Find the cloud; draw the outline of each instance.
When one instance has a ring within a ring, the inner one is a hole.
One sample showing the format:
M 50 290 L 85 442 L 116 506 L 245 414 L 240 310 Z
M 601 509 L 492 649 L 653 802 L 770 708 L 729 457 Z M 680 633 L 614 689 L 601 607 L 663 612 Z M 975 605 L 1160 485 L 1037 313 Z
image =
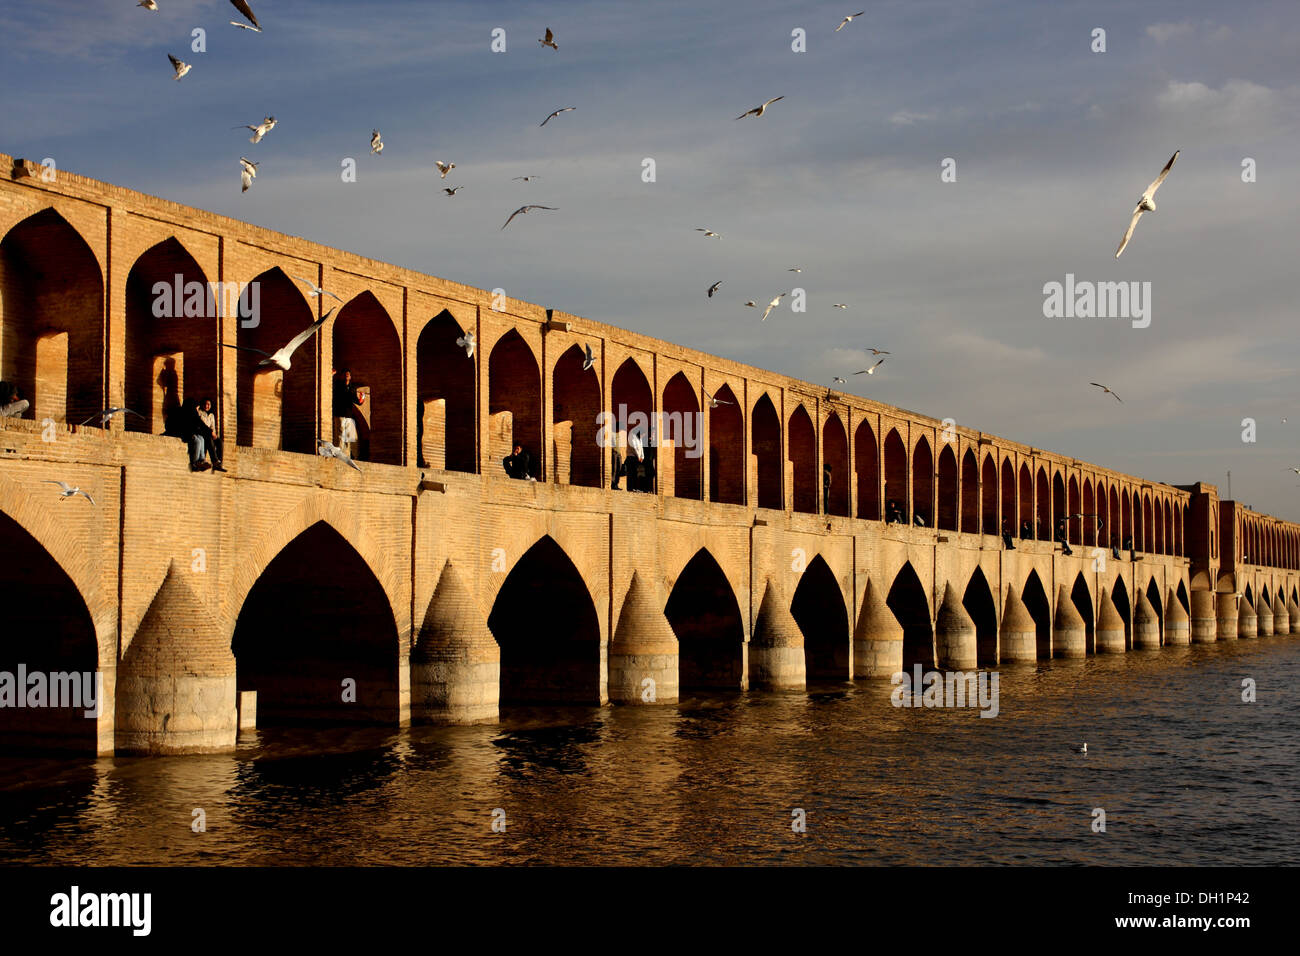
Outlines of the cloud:
M 1194 27 L 1186 21 L 1177 23 L 1158 23 L 1147 26 L 1145 33 L 1154 39 L 1158 45 L 1163 45 L 1171 40 L 1187 36 L 1193 33 Z
M 911 126 L 917 123 L 931 120 L 935 117 L 933 113 L 919 113 L 903 109 L 896 112 L 890 117 L 889 122 L 894 125 L 899 126 Z

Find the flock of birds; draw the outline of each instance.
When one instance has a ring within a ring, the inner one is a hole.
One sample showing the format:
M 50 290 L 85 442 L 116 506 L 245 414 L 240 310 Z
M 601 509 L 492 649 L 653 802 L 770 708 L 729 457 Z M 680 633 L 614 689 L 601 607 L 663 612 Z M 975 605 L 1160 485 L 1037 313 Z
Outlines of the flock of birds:
M 335 312 L 336 307 L 298 333 L 285 345 L 272 353 L 246 346 L 230 345 L 224 346 L 261 354 L 258 368 L 274 367 L 288 372 L 293 353 L 317 332 Z M 1140 196 L 1115 255 L 1118 259 L 1127 247 L 1142 215 L 1155 210 L 1154 194 L 1167 177 L 1180 153 L 1177 149 L 1157 177 Z M 261 34 L 262 28 L 247 0 L 229 0 L 246 22 L 231 20 L 230 25 Z M 251 131 L 250 144 L 259 144 L 277 126 L 276 116 L 268 115 L 259 123 L 233 127 Z M 259 163 L 240 156 L 241 192 L 247 192 L 257 175 Z M 344 451 L 328 441 L 317 440 L 321 456 L 337 458 L 358 471 L 359 467 Z M 736 116 L 737 121 L 750 117 L 762 118 L 771 106 L 785 98 L 780 94 Z M 499 229 L 504 230 L 517 217 L 535 210 L 556 211 L 558 207 L 526 203 L 513 211 Z M 872 366 L 856 371 L 853 375 L 873 375 L 885 360 L 878 357 L 892 354 L 886 350 L 870 347 L 864 350 L 878 359 Z M 308 286 L 308 297 L 329 296 L 342 303 L 342 299 L 303 276 L 292 277 Z M 115 415 L 139 414 L 127 408 L 109 408 L 85 421 L 84 425 L 98 418 L 102 427 Z M 51 480 L 60 487 L 60 501 L 79 495 L 94 503 L 90 495 L 64 482 Z M 168 53 L 177 82 L 189 73 L 193 66 Z M 476 346 L 474 332 L 467 332 L 455 342 L 472 359 Z M 789 293 L 784 291 L 767 302 L 760 321 L 765 321 Z M 371 155 L 382 155 L 384 146 L 380 130 L 373 129 L 370 140 Z M 558 52 L 558 42 L 549 26 L 538 43 Z M 458 164 L 439 159 L 434 164 L 442 181 Z M 539 125 L 543 127 L 562 114 L 577 110 L 574 105 L 552 110 Z M 582 370 L 589 370 L 595 364 L 595 354 L 590 344 L 585 344 Z M 734 404 L 705 390 L 711 408 Z M 139 0 L 137 5 L 151 12 L 159 12 L 158 0 Z M 844 17 L 833 32 L 838 32 L 855 19 L 865 15 L 864 11 Z M 711 229 L 696 227 L 705 239 L 723 239 L 722 235 Z M 1120 396 L 1108 386 L 1092 381 L 1093 385 L 1122 403 Z M 441 187 L 446 196 L 454 198 L 463 185 Z M 711 300 L 723 284 L 721 279 L 708 287 L 707 296 Z M 513 176 L 512 181 L 532 182 L 537 175 Z M 832 378 L 833 384 L 847 384 L 847 378 L 837 375 Z M 756 309 L 760 307 L 756 300 L 748 300 L 743 305 Z M 833 303 L 833 309 L 849 309 L 848 303 Z M 802 273 L 802 267 L 791 267 L 787 272 Z M 1292 468 L 1298 475 L 1300 468 Z

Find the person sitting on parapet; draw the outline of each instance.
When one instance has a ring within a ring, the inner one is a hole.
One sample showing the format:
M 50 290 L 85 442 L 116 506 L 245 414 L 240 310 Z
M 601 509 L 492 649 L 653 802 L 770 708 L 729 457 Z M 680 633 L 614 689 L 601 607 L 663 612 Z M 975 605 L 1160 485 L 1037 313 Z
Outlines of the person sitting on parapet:
M 886 505 L 886 524 L 903 523 L 903 516 L 901 508 L 895 500 L 889 499 Z
M 172 418 L 168 425 L 174 435 L 186 441 L 188 445 L 191 472 L 207 471 L 211 467 L 205 459 L 206 451 L 205 432 L 206 426 L 199 417 L 198 400 L 193 398 L 187 398 L 181 406 L 174 411 Z
M 1124 550 L 1134 551 L 1134 545 L 1133 538 L 1131 535 L 1124 538 L 1122 546 Z
M 197 430 L 204 442 L 212 464 L 213 472 L 225 472 L 222 462 L 223 458 L 223 447 L 221 439 L 216 435 L 216 421 L 212 398 L 206 397 L 200 400 L 196 411 L 200 426 Z
M 1021 522 L 1020 531 L 1020 538 L 1023 540 L 1032 539 L 1033 535 L 1032 530 L 1032 522 L 1028 519 L 1026 519 Z
M 1057 521 L 1055 536 L 1055 540 L 1062 544 L 1063 554 L 1069 556 L 1072 552 L 1067 539 L 1066 526 L 1066 519 L 1062 518 Z
M 1016 550 L 1013 541 L 1013 537 L 1008 528 L 1008 522 L 1005 517 L 1002 522 L 1002 537 L 1005 549 L 1010 550 Z
M 531 457 L 521 443 L 515 442 L 513 449 L 513 453 L 502 460 L 506 472 L 509 477 L 522 480 L 534 480 L 531 474 Z
M 21 417 L 30 406 L 30 402 L 20 398 L 19 388 L 17 383 L 0 381 L 0 417 Z

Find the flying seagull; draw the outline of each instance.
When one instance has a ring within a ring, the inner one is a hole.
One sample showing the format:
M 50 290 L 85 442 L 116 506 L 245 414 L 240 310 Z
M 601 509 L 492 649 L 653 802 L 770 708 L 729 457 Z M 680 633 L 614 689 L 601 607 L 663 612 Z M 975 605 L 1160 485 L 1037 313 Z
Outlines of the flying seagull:
M 872 375 L 877 368 L 883 363 L 884 359 L 882 358 L 877 361 L 874 365 L 867 369 L 858 371 L 853 374 L 857 375 L 864 374 Z
M 537 41 L 544 46 L 549 46 L 554 50 L 558 51 L 558 46 L 554 39 L 553 31 L 548 27 L 545 33 L 545 37 Z
M 257 174 L 257 167 L 260 163 L 254 163 L 241 156 L 240 160 L 241 170 L 241 192 L 246 192 L 250 187 Z
M 834 32 L 837 32 L 854 19 L 865 14 L 865 11 L 846 16 L 840 24 L 836 28 Z
M 441 178 L 445 179 L 447 174 L 457 166 L 454 162 L 449 163 L 445 163 L 439 160 L 434 162 L 440 173 Z
M 847 379 L 837 376 L 836 376 L 832 378 L 834 383 L 845 384 Z
M 707 296 L 711 298 L 720 286 L 721 284 L 721 280 L 717 281 L 707 290 Z
M 241 23 L 237 21 L 232 20 L 229 21 L 230 25 L 236 26 L 236 27 L 254 32 L 262 32 L 260 28 Z
M 261 28 L 251 8 L 246 0 L 231 0 L 232 4 L 241 15 L 251 22 L 252 26 L 257 32 L 261 32 Z M 229 21 L 234 25 L 243 27 L 244 25 L 233 21 Z
M 802 269 L 799 267 L 794 267 L 796 268 L 791 268 L 787 270 L 793 272 L 797 273 L 801 273 Z
M 561 108 L 554 111 L 539 125 L 541 126 L 545 126 L 549 120 L 556 117 L 561 113 L 575 110 L 577 107 L 567 107 L 565 108 Z
M 528 176 L 520 176 L 512 177 L 512 181 L 519 180 L 526 182 L 528 182 L 533 179 L 540 178 L 536 175 L 532 175 Z
M 763 322 L 767 318 L 771 311 L 779 305 L 781 299 L 788 293 L 782 293 L 769 302 L 765 311 L 762 317 Z
M 456 340 L 456 345 L 465 349 L 467 356 L 472 358 L 476 347 L 476 338 L 474 332 L 467 332 Z
M 501 231 L 508 226 L 515 216 L 526 213 L 534 209 L 542 209 L 554 211 L 559 207 L 547 207 L 542 205 L 530 204 L 521 207 L 512 213 L 505 223 L 501 228 Z
M 332 457 L 340 460 L 359 472 L 361 471 L 358 465 L 353 461 L 349 455 L 340 448 L 323 439 L 318 439 L 319 453 L 322 457 Z
M 139 0 L 137 6 L 142 7 L 152 12 L 157 12 L 159 9 L 155 0 Z
M 1122 403 L 1122 399 L 1108 387 L 1100 383 L 1092 382 L 1089 384 L 1103 389 L 1103 392 L 1113 395 L 1116 399 Z
M 459 190 L 464 188 L 462 184 L 454 187 L 444 187 L 443 190 L 445 194 L 453 198 Z
M 591 368 L 595 362 L 595 356 L 591 346 L 588 342 L 585 346 L 585 350 L 582 369 L 585 371 Z
M 758 117 L 762 116 L 767 108 L 771 104 L 784 98 L 783 96 L 779 96 L 765 102 L 759 106 L 747 111 L 736 118 L 738 120 L 751 115 Z
M 886 355 L 892 354 L 886 350 L 882 350 L 875 348 L 869 347 L 865 350 L 871 352 L 873 356 Z
M 185 62 L 168 53 L 168 57 L 173 66 L 175 73 L 175 79 L 179 81 L 184 76 L 191 70 L 192 65 Z
M 743 304 L 747 307 L 752 307 L 757 308 L 757 303 L 752 300 L 747 301 Z
M 119 414 L 124 414 L 128 413 L 141 418 L 145 417 L 128 408 L 122 407 L 114 407 L 105 409 L 82 422 L 81 425 L 84 426 L 97 419 L 98 419 L 101 426 L 105 425 L 110 419 Z
M 1144 212 L 1157 210 L 1153 199 L 1154 195 L 1169 173 L 1181 150 L 1176 150 L 1157 178 L 1147 187 L 1138 202 L 1127 230 L 1114 257 L 1119 258 L 1129 242 L 1138 221 Z
M 331 309 L 328 313 L 301 331 L 290 340 L 288 344 L 273 354 L 255 348 L 222 343 L 227 347 L 256 352 L 265 356 L 258 364 L 258 368 L 273 366 L 277 367 L 284 371 L 288 371 L 291 366 L 291 356 L 304 342 L 319 330 L 336 309 Z
M 721 235 L 707 229 L 696 227 L 695 231 L 699 231 L 705 234 L 705 238 L 715 238 L 722 239 Z
M 833 307 L 839 309 L 847 309 L 849 305 L 842 303 L 833 304 Z
M 291 277 L 306 284 L 309 290 L 307 293 L 308 297 L 316 297 L 324 295 L 334 298 L 342 304 L 343 300 L 335 294 L 315 285 L 315 283 L 309 278 L 293 275 Z
M 736 403 L 716 398 L 714 394 L 709 394 L 706 389 L 705 394 L 709 401 L 710 408 L 715 408 L 722 404 L 733 405 Z
M 79 486 L 71 486 L 63 481 L 51 480 L 44 480 L 44 483 L 51 483 L 59 485 L 61 489 L 60 501 L 66 500 L 71 497 L 79 495 L 86 498 L 93 506 L 95 503 L 92 497 L 88 494 L 80 490 Z
M 370 142 L 371 150 L 372 154 L 382 154 L 384 146 L 382 141 L 380 132 L 376 129 L 372 131 L 372 136 Z
M 1295 467 L 1291 467 L 1288 469 L 1294 472 L 1298 475 L 1300 475 L 1300 468 Z
M 234 127 L 236 129 L 247 129 L 253 131 L 254 135 L 250 138 L 250 142 L 256 144 L 276 125 L 277 121 L 274 116 L 267 116 L 260 124 L 254 125 L 246 125 Z

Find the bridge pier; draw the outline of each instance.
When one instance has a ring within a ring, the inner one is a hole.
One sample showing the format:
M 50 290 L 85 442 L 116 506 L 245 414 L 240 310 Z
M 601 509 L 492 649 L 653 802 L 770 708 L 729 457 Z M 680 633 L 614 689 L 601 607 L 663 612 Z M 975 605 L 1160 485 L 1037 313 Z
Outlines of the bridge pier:
M 1124 623 L 1107 589 L 1102 588 L 1100 602 L 1101 606 L 1097 625 L 1095 641 L 1095 653 L 1126 653 Z
M 1148 597 L 1145 592 L 1138 592 L 1138 598 L 1134 616 L 1133 639 L 1133 646 L 1135 650 L 1142 649 L 1159 649 L 1161 645 L 1159 619 Z
M 1188 613 L 1172 590 L 1170 590 L 1165 615 L 1165 646 L 1187 646 L 1191 644 L 1191 639 Z
M 1238 624 L 1237 633 L 1238 639 L 1252 639 L 1258 636 L 1257 624 L 1258 620 L 1256 613 L 1248 600 L 1242 599 L 1239 604 L 1237 620 Z
M 1267 601 L 1261 596 L 1257 598 L 1257 606 L 1255 611 L 1257 620 L 1256 629 L 1256 636 L 1265 637 L 1273 635 L 1273 613 Z
M 903 669 L 903 652 L 904 630 L 885 602 L 873 581 L 869 580 L 867 586 L 862 609 L 854 636 L 853 652 L 854 678 L 889 677 Z
M 1289 634 L 1300 634 L 1300 608 L 1294 598 L 1288 599 L 1287 607 L 1290 631 Z
M 480 609 L 449 559 L 445 564 L 410 658 L 411 720 L 418 723 L 463 724 L 494 722 L 499 715 L 500 671 L 500 648 L 488 629 Z
M 1272 611 L 1273 615 L 1273 634 L 1278 635 L 1289 635 L 1291 632 L 1289 611 L 1279 592 L 1275 597 Z
M 1035 622 L 1021 599 L 1012 586 L 1008 586 L 1008 593 L 1004 608 L 1000 637 L 999 663 L 1033 663 L 1037 662 L 1037 630 Z
M 1074 604 L 1070 594 L 1065 585 L 1061 585 L 1058 590 L 1057 603 L 1057 612 L 1053 623 L 1052 646 L 1053 657 L 1062 658 L 1082 658 L 1087 656 L 1086 633 L 1086 625 L 1082 616 Z
M 977 634 L 974 622 L 956 595 L 951 583 L 946 583 L 944 597 L 937 616 L 935 634 L 938 669 L 970 670 L 978 668 Z
M 751 688 L 771 690 L 786 689 L 802 689 L 806 687 L 806 671 L 803 635 L 775 581 L 769 576 L 754 626 L 749 651 L 749 682 Z
M 1238 636 L 1238 606 L 1236 594 L 1231 593 L 1218 593 L 1216 599 L 1216 636 L 1219 641 L 1236 640 Z
M 1213 592 L 1206 590 L 1192 590 L 1191 598 L 1190 636 L 1193 644 L 1215 643 L 1217 631 L 1215 597 Z
M 679 643 L 661 609 L 663 604 L 642 581 L 638 572 L 634 570 L 608 654 L 608 696 L 612 703 L 674 703 L 679 698 Z

